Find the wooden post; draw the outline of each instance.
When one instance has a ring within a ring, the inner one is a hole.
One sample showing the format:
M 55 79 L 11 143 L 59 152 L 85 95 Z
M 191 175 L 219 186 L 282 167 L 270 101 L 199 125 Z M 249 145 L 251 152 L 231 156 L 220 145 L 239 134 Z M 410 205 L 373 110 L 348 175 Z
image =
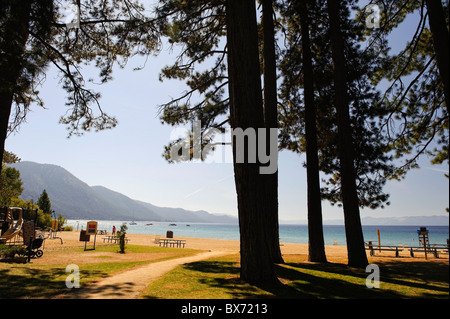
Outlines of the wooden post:
M 378 240 L 379 248 L 379 252 L 381 252 L 381 242 L 380 235 L 380 231 L 381 230 L 377 229 Z
M 33 236 L 30 236 L 30 239 L 28 249 L 28 255 L 27 262 L 30 263 L 31 256 L 32 252 L 32 246 Z
M 370 255 L 373 256 L 374 256 L 374 253 L 372 241 L 370 241 L 369 240 L 368 245 L 370 251 Z
M 427 259 L 427 247 L 426 234 L 422 234 L 422 238 L 423 242 L 425 255 L 425 259 Z

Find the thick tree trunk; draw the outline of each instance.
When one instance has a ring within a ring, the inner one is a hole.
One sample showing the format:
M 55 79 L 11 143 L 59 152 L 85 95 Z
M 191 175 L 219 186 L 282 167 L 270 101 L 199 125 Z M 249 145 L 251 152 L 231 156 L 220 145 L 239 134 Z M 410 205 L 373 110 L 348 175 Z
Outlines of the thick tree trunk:
M 324 243 L 322 214 L 321 201 L 318 151 L 317 142 L 316 109 L 314 99 L 314 83 L 313 76 L 312 55 L 310 45 L 308 7 L 306 2 L 300 2 L 296 5 L 300 15 L 301 32 L 302 38 L 303 68 L 304 96 L 305 110 L 306 155 L 307 173 L 307 196 L 308 218 L 309 254 L 309 261 L 316 262 L 327 262 Z
M 17 81 L 23 69 L 23 55 L 28 37 L 29 31 L 28 32 L 31 7 L 31 1 L 27 0 L 16 0 L 11 3 L 6 23 L 3 24 L 1 32 L 0 43 L 1 60 L 0 61 L 0 143 L 1 149 L 0 156 L 0 160 L 3 160 L 3 154 L 8 128 L 10 114 L 13 101 L 13 96 Z
M 7 135 L 9 120 L 11 109 L 13 93 L 5 92 L 4 88 L 0 88 L 0 143 L 1 149 L 0 160 L 3 161 L 3 154 L 5 147 L 5 143 Z M 0 165 L 0 174 L 2 169 Z
M 264 119 L 266 130 L 266 136 L 269 136 L 270 128 L 278 128 L 277 105 L 277 85 L 276 64 L 275 41 L 272 0 L 262 0 L 263 22 L 263 56 L 264 78 Z M 278 170 L 274 173 L 261 176 L 265 180 L 266 188 L 267 227 L 267 234 L 272 253 L 274 263 L 284 263 L 280 249 L 279 236 L 278 203 Z M 267 150 L 269 150 L 270 139 L 267 139 Z
M 334 79 L 335 105 L 337 114 L 338 134 L 338 150 L 340 162 L 341 184 L 341 191 L 342 195 L 348 254 L 348 265 L 354 267 L 366 267 L 368 263 L 367 256 L 365 251 L 356 184 L 356 176 L 354 164 L 354 151 L 350 121 L 346 76 L 346 72 L 344 46 L 344 40 L 341 32 L 340 13 L 340 2 L 333 0 L 327 0 L 329 20 L 330 20 L 330 31 L 334 69 Z
M 226 9 L 227 21 L 228 63 L 230 105 L 230 120 L 232 128 L 255 129 L 264 127 L 262 103 L 260 71 L 258 51 L 258 42 L 255 0 L 228 0 Z M 235 181 L 237 194 L 239 216 L 241 259 L 241 278 L 252 284 L 271 284 L 277 282 L 271 251 L 265 227 L 265 208 L 264 194 L 259 171 L 260 166 L 258 162 L 254 163 L 236 163 L 236 147 L 234 143 L 233 149 Z
M 442 5 L 441 0 L 426 0 L 429 17 L 429 24 L 433 38 L 433 42 L 437 58 L 437 62 L 439 70 L 440 78 L 443 84 L 446 104 L 448 115 L 450 115 L 449 90 L 450 86 L 449 81 L 449 33 L 444 12 Z

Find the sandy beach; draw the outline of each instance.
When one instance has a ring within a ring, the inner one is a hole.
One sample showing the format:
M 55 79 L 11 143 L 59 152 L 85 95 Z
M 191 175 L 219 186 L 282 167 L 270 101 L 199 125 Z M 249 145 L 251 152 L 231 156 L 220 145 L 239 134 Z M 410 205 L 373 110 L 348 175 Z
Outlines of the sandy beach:
M 186 249 L 194 249 L 206 251 L 228 253 L 230 254 L 239 253 L 239 241 L 231 240 L 185 237 L 175 236 L 174 239 L 186 240 Z M 46 239 L 44 249 L 49 251 L 54 250 L 58 250 L 71 247 L 84 247 L 85 243 L 79 241 L 79 232 L 74 231 L 70 232 L 60 232 L 56 235 L 61 238 L 62 242 L 58 239 Z M 417 253 L 415 258 L 411 258 L 408 251 L 405 250 L 400 253 L 400 258 L 395 258 L 395 253 L 387 251 L 377 252 L 375 257 L 367 257 L 376 261 L 390 259 L 398 261 L 424 261 L 424 253 Z M 328 261 L 333 262 L 346 263 L 347 259 L 347 250 L 345 245 L 326 245 L 325 248 Z M 135 245 L 158 246 L 155 242 L 155 238 L 165 238 L 157 235 L 141 234 L 126 234 L 129 240 L 128 244 Z M 280 243 L 281 251 L 283 255 L 308 255 L 308 244 L 286 243 Z M 96 246 L 107 245 L 112 245 L 104 242 L 105 235 L 97 235 L 96 242 Z M 442 261 L 448 261 L 448 255 L 444 255 L 439 260 L 429 255 L 427 260 Z M 93 235 L 88 243 L 88 247 L 93 247 Z M 35 260 L 40 263 L 45 261 L 46 258 Z M 47 259 L 46 263 L 51 262 Z
M 215 251 L 228 252 L 231 254 L 240 252 L 239 241 L 233 240 L 214 239 L 174 236 L 174 239 L 186 240 L 186 244 L 185 248 L 209 251 Z M 63 243 L 62 245 L 60 239 L 46 239 L 45 244 L 45 249 L 53 250 L 65 247 L 84 247 L 84 242 L 79 242 L 79 232 L 73 231 L 71 232 L 60 232 L 56 235 L 61 238 Z M 161 236 L 144 234 L 127 234 L 126 236 L 129 240 L 128 244 L 137 245 L 158 246 L 155 242 L 155 238 L 166 238 Z M 281 243 L 281 249 L 283 254 L 307 254 L 308 245 L 306 244 Z M 341 257 L 346 255 L 346 246 L 340 245 L 334 246 L 326 246 L 327 254 L 337 257 Z M 96 246 L 110 244 L 103 242 L 104 235 L 97 235 L 96 242 Z M 87 243 L 88 247 L 92 247 L 93 243 L 93 236 L 91 236 L 91 240 Z

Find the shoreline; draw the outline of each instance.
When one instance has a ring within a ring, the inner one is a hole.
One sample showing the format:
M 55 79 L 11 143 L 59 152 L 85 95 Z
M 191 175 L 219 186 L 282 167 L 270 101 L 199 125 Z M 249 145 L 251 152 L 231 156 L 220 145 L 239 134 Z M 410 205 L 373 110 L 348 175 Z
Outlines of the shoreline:
M 220 239 L 200 238 L 194 237 L 174 236 L 174 239 L 186 240 L 185 249 L 192 249 L 215 252 L 222 252 L 232 254 L 238 254 L 240 250 L 240 244 L 239 240 Z M 65 231 L 58 232 L 56 236 L 62 238 L 63 245 L 59 239 L 45 239 L 44 250 L 58 250 L 66 248 L 79 247 L 84 247 L 85 243 L 79 241 L 80 231 Z M 381 261 L 388 259 L 394 261 L 428 261 L 444 261 L 448 262 L 448 254 L 437 259 L 429 255 L 428 260 L 425 260 L 423 253 L 417 253 L 415 257 L 411 258 L 408 251 L 403 250 L 397 259 L 393 252 L 377 252 L 376 256 L 371 257 L 367 250 L 367 255 L 370 261 L 374 262 Z M 325 245 L 326 256 L 329 262 L 347 263 L 347 249 L 346 245 Z M 128 245 L 141 245 L 158 247 L 159 245 L 155 243 L 155 238 L 166 238 L 164 236 L 149 234 L 140 234 L 126 233 L 129 240 Z M 280 248 L 283 255 L 303 255 L 306 259 L 308 255 L 308 244 L 290 243 L 284 243 L 280 242 Z M 96 235 L 96 246 L 110 245 L 114 244 L 104 242 L 105 235 Z M 88 244 L 88 247 L 93 245 L 93 236 Z
M 171 225 L 167 223 L 156 222 L 150 226 L 146 224 L 140 223 L 128 226 L 127 233 L 148 234 L 165 236 L 167 231 L 173 231 L 174 235 L 188 237 L 218 239 L 235 240 L 239 240 L 239 226 L 231 224 L 189 223 L 177 223 L 177 226 Z M 382 245 L 394 246 L 399 245 L 418 246 L 417 227 L 413 226 L 363 226 L 364 241 L 378 242 L 377 230 L 381 230 L 381 241 Z M 309 241 L 307 225 L 280 225 L 279 232 L 280 241 L 284 243 L 289 243 L 308 244 Z M 341 225 L 324 225 L 324 237 L 325 245 L 334 245 L 336 242 L 345 246 L 346 242 L 345 226 Z M 448 237 L 448 227 L 442 226 L 427 226 L 430 233 L 430 244 L 445 245 Z M 99 225 L 97 228 L 111 231 L 114 224 L 117 230 L 120 226 L 114 221 L 98 221 Z M 86 226 L 84 221 L 70 221 L 68 224 L 75 230 Z

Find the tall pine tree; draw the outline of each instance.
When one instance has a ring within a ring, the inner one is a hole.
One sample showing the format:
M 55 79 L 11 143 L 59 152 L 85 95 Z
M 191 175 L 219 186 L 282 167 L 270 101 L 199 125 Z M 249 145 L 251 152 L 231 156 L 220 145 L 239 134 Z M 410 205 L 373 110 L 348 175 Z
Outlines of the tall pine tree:
M 314 94 L 314 82 L 312 56 L 309 29 L 310 20 L 308 14 L 310 6 L 316 6 L 315 1 L 306 1 L 308 2 L 297 3 L 296 8 L 299 13 L 300 19 L 301 35 L 302 39 L 303 65 L 304 99 L 305 109 L 305 127 L 307 178 L 308 227 L 309 245 L 309 260 L 315 262 L 326 262 L 323 230 L 321 198 L 319 169 L 319 165 L 316 120 L 316 110 Z
M 341 28 L 341 7 L 340 3 L 333 0 L 327 0 L 330 33 L 334 70 L 334 88 L 335 102 L 338 130 L 338 149 L 340 164 L 340 170 L 341 188 L 347 244 L 348 258 L 348 265 L 354 267 L 366 267 L 368 263 L 364 245 L 364 240 L 360 216 L 356 180 L 355 160 L 352 130 L 351 125 L 348 93 L 347 70 L 345 56 L 345 44 Z
M 157 10 L 160 15 L 168 17 L 160 27 L 169 38 L 169 43 L 177 46 L 180 51 L 174 64 L 166 67 L 162 70 L 162 79 L 176 79 L 185 81 L 189 89 L 185 94 L 161 106 L 161 118 L 165 123 L 173 125 L 187 124 L 193 121 L 200 121 L 203 135 L 196 137 L 202 141 L 194 141 L 192 134 L 172 142 L 165 147 L 164 157 L 170 162 L 174 162 L 170 155 L 174 145 L 181 145 L 191 150 L 195 145 L 205 146 L 210 140 L 208 134 L 209 128 L 222 128 L 229 123 L 230 99 L 225 89 L 229 82 L 231 67 L 224 58 L 229 53 L 229 42 L 221 37 L 227 34 L 227 26 L 225 22 L 225 5 L 224 1 L 200 2 L 186 2 L 170 1 L 161 3 Z M 265 1 L 263 13 L 263 29 L 262 50 L 264 81 L 264 104 L 263 123 L 253 128 L 266 128 L 266 133 L 271 128 L 277 128 L 276 68 L 273 11 L 271 1 Z M 258 218 L 265 230 L 267 244 L 270 249 L 273 261 L 279 263 L 283 262 L 279 243 L 278 216 L 277 173 L 269 175 L 262 175 L 257 177 L 261 192 L 264 192 L 265 210 L 261 210 Z M 210 66 L 203 72 L 197 71 L 202 63 Z M 197 160 L 192 152 L 182 160 Z M 199 95 L 197 99 L 192 97 Z M 167 15 L 171 12 L 176 14 Z
M 264 113 L 264 119 L 266 131 L 266 136 L 270 136 L 270 129 L 278 128 L 277 73 L 274 17 L 273 0 L 262 0 L 262 17 L 263 39 L 262 43 L 263 49 L 263 65 L 264 93 L 263 97 Z M 279 236 L 278 196 L 278 170 L 274 173 L 261 176 L 265 183 L 265 195 L 267 214 L 267 234 L 270 238 L 268 239 L 270 244 L 274 263 L 284 263 L 281 253 L 280 247 Z M 269 150 L 270 141 L 267 137 L 267 142 L 266 149 Z
M 229 90 L 230 102 L 230 122 L 233 129 L 240 128 L 244 130 L 248 128 L 258 129 L 264 127 L 263 104 L 261 93 L 261 83 L 258 44 L 258 35 L 255 0 L 244 0 L 240 1 L 228 0 L 226 6 Z M 249 163 L 248 157 L 245 163 L 236 163 L 236 144 L 233 149 L 235 181 L 238 200 L 241 256 L 241 278 L 252 284 L 272 284 L 278 281 L 275 274 L 272 251 L 265 226 L 267 210 L 264 199 L 264 184 L 261 183 L 260 166 L 259 160 L 254 163 Z M 249 146 L 247 145 L 244 149 L 245 152 Z
M 329 27 L 328 11 L 325 1 L 311 1 L 307 13 L 310 20 L 310 46 L 304 44 L 306 37 L 303 33 L 300 12 L 301 6 L 297 7 L 287 0 L 280 8 L 284 29 L 286 48 L 283 52 L 280 68 L 284 79 L 280 89 L 281 106 L 280 111 L 280 120 L 281 130 L 280 139 L 282 147 L 297 152 L 308 152 L 308 136 L 314 123 L 317 129 L 317 148 L 320 170 L 324 176 L 324 186 L 315 197 L 329 200 L 333 204 L 343 205 L 341 168 L 337 146 L 338 140 L 336 116 L 336 110 L 329 102 L 334 100 L 334 76 L 331 43 L 328 31 Z M 368 79 L 377 65 L 376 54 L 370 50 L 362 51 L 359 47 L 363 33 L 361 25 L 349 19 L 349 10 L 342 10 L 342 29 L 346 37 L 345 58 L 347 64 L 348 98 L 350 110 L 350 120 L 355 158 L 356 181 L 359 207 L 381 208 L 388 204 L 389 195 L 384 193 L 383 187 L 391 173 L 393 168 L 385 138 L 381 133 L 381 125 L 386 112 L 385 106 L 379 103 L 380 96 Z M 317 229 L 311 236 L 318 236 L 317 243 L 321 241 L 321 220 L 308 220 Z M 311 52 L 312 73 L 304 56 L 309 48 Z M 310 109 L 311 101 L 315 104 L 316 116 L 314 120 Z M 311 170 L 308 158 L 307 154 L 306 171 Z M 319 201 L 316 201 L 315 211 L 318 212 Z M 318 243 L 317 250 L 323 250 L 322 245 Z M 308 185 L 308 193 L 314 189 Z

